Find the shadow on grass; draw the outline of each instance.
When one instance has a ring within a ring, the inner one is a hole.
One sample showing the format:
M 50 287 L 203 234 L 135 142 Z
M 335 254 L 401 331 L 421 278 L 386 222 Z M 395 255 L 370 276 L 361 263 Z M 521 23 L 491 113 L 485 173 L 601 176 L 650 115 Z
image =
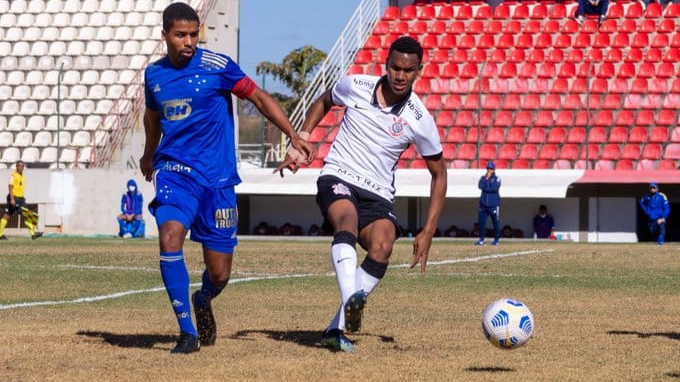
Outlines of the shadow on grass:
M 126 348 L 137 348 L 150 349 L 154 347 L 155 345 L 169 343 L 173 344 L 177 341 L 178 337 L 174 335 L 148 334 L 121 334 L 97 331 L 80 331 L 76 334 L 94 338 L 98 338 L 111 345 Z
M 326 349 L 320 342 L 322 331 L 297 330 L 289 331 L 265 330 L 241 330 L 230 336 L 231 339 L 242 340 L 256 340 L 250 336 L 253 335 L 263 335 L 273 340 L 294 343 L 303 346 L 315 348 L 322 348 Z M 381 342 L 390 343 L 395 343 L 395 339 L 391 336 L 364 334 L 356 334 L 361 337 L 374 336 L 379 338 Z M 329 349 L 327 350 L 334 351 L 333 349 Z
M 472 366 L 467 368 L 466 367 L 465 371 L 472 372 L 497 373 L 501 373 L 513 372 L 517 371 L 513 368 L 500 367 L 492 366 Z
M 654 332 L 646 333 L 634 331 L 621 331 L 611 330 L 606 333 L 612 335 L 634 335 L 640 338 L 661 337 L 665 337 L 672 340 L 680 340 L 680 332 Z

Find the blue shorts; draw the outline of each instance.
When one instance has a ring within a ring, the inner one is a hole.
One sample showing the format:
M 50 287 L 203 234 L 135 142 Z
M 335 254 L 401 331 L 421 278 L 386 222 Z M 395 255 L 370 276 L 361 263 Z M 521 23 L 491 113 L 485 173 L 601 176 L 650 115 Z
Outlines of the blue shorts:
M 237 237 L 238 219 L 236 196 L 234 187 L 216 188 L 209 188 L 196 183 L 193 179 L 181 173 L 157 170 L 155 176 L 155 184 L 156 194 L 154 199 L 149 205 L 149 212 L 155 216 L 158 228 L 167 221 L 180 221 L 186 229 L 191 231 L 190 240 L 204 244 L 205 248 L 225 253 L 233 253 L 234 247 L 238 245 Z

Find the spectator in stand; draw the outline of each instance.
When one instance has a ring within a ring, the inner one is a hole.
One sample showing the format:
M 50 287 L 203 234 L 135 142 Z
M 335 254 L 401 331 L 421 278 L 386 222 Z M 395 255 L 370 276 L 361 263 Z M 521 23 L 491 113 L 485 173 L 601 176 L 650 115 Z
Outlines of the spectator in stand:
M 470 233 L 470 236 L 473 237 L 478 237 L 480 236 L 480 232 L 479 223 L 477 222 L 475 223 L 474 223 L 473 227 Z
M 533 219 L 534 233 L 536 238 L 543 239 L 550 239 L 555 227 L 555 225 L 553 217 L 547 213 L 547 207 L 544 205 L 539 205 L 539 213 Z
M 273 226 L 269 226 L 265 221 L 261 221 L 253 230 L 253 235 L 265 236 L 266 235 L 278 235 L 278 230 L 277 228 Z
M 501 237 L 504 238 L 512 238 L 514 237 L 513 230 L 510 225 L 506 225 L 502 228 L 501 233 Z
M 486 0 L 487 4 L 493 9 L 491 10 L 495 10 L 496 7 L 502 3 L 503 3 L 504 0 Z
M 584 20 L 584 16 L 589 15 L 599 15 L 598 26 L 602 24 L 606 16 L 608 8 L 609 0 L 579 0 L 578 3 L 579 3 L 578 7 L 576 11 L 576 21 L 581 25 Z
M 308 234 L 310 236 L 321 236 L 324 234 L 322 229 L 316 224 L 312 224 L 309 229 Z
M 670 208 L 668 199 L 666 195 L 658 191 L 659 188 L 657 183 L 654 182 L 649 185 L 649 193 L 640 200 L 640 206 L 648 217 L 648 223 L 651 235 L 657 237 L 657 245 L 664 245 L 665 235 L 665 226 L 666 220 L 670 212 Z

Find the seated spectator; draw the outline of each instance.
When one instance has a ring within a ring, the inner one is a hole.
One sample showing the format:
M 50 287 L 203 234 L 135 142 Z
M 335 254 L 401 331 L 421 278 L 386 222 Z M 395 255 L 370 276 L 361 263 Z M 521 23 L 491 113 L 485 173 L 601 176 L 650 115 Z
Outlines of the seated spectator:
M 124 238 L 139 237 L 144 237 L 145 233 L 145 226 L 142 213 L 143 209 L 143 198 L 142 193 L 138 191 L 136 182 L 131 178 L 127 183 L 127 191 L 122 195 L 120 208 L 121 212 L 117 217 L 119 228 L 119 236 Z
M 309 229 L 308 234 L 310 236 L 322 236 L 323 234 L 323 232 L 321 228 L 316 224 L 312 224 Z
M 284 236 L 298 236 L 302 235 L 302 229 L 300 226 L 291 224 L 290 222 L 287 222 L 279 228 L 279 235 Z
M 599 15 L 598 25 L 601 25 L 605 18 L 607 13 L 608 8 L 609 0 L 579 0 L 578 3 L 579 3 L 578 7 L 576 11 L 576 20 L 580 25 L 583 23 L 585 15 Z
M 545 239 L 550 239 L 555 227 L 555 225 L 553 217 L 547 213 L 547 207 L 544 205 L 539 205 L 539 213 L 535 216 L 533 220 L 534 232 L 536 238 Z
M 514 238 L 514 232 L 510 225 L 506 225 L 502 228 L 501 233 L 501 237 L 504 238 Z
M 473 237 L 479 237 L 480 231 L 479 223 L 474 223 L 474 225 L 471 231 L 470 232 L 470 236 Z
M 253 228 L 253 235 L 258 235 L 262 236 L 269 235 L 278 235 L 278 230 L 276 227 L 270 226 L 264 221 L 263 221 Z
M 452 225 L 444 231 L 444 237 L 459 237 L 458 232 L 459 231 L 458 227 L 454 224 Z

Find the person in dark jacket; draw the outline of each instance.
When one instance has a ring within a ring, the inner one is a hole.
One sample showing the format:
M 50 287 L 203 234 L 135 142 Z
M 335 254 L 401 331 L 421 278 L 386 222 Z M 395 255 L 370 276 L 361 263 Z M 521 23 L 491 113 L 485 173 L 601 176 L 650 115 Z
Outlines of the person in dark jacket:
M 142 193 L 138 190 L 136 182 L 131 178 L 127 183 L 127 191 L 121 196 L 121 212 L 117 218 L 119 226 L 119 236 L 124 238 L 137 237 L 144 237 L 144 226 L 142 210 L 143 208 L 143 198 Z
M 664 245 L 665 235 L 665 226 L 666 220 L 670 212 L 670 208 L 668 199 L 665 194 L 658 191 L 659 188 L 657 183 L 654 182 L 649 185 L 649 193 L 640 200 L 640 207 L 648 217 L 648 222 L 651 235 L 657 237 L 657 245 Z
M 498 245 L 500 233 L 499 222 L 500 197 L 499 190 L 501 186 L 501 180 L 495 175 L 495 164 L 489 161 L 486 167 L 486 174 L 480 178 L 478 185 L 479 189 L 482 190 L 479 203 L 478 219 L 480 228 L 479 233 L 479 239 L 474 245 L 485 245 L 484 239 L 487 216 L 490 216 L 494 227 L 494 239 L 491 245 Z

